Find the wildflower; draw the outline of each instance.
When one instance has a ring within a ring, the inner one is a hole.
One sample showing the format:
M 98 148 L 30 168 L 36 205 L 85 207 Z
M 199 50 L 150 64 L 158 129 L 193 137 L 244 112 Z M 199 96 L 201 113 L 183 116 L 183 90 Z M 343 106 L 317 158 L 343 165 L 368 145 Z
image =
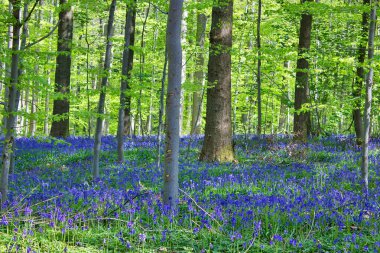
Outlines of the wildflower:
M 273 236 L 273 238 L 274 240 L 280 242 L 284 241 L 283 240 L 283 239 L 280 235 L 276 234 Z
M 139 234 L 139 240 L 141 243 L 145 243 L 146 239 L 146 235 L 142 233 L 143 234 Z
M 8 221 L 6 216 L 4 215 L 3 214 L 0 224 L 6 226 L 7 226 L 9 222 Z
M 24 215 L 27 216 L 31 215 L 32 213 L 32 209 L 28 206 L 26 207 L 25 207 L 24 211 Z
M 294 247 L 298 246 L 297 245 L 297 243 L 296 239 L 292 238 L 289 240 L 289 244 L 293 246 Z

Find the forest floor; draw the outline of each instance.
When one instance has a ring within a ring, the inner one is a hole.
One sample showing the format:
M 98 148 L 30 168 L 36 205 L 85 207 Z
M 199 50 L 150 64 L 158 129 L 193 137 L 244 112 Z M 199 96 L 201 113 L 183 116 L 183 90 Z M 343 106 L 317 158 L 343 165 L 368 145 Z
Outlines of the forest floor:
M 178 213 L 173 214 L 163 207 L 160 197 L 162 172 L 157 166 L 157 141 L 155 137 L 127 139 L 125 145 L 125 163 L 117 164 L 116 141 L 112 136 L 103 138 L 100 179 L 94 183 L 91 179 L 91 164 L 93 140 L 86 138 L 70 138 L 64 141 L 44 138 L 17 139 L 16 168 L 10 179 L 10 200 L 0 212 L 0 252 L 229 252 L 380 252 L 380 139 L 373 138 L 370 145 L 370 195 L 366 200 L 361 196 L 360 175 L 360 151 L 354 144 L 353 139 L 346 136 L 336 136 L 311 140 L 308 145 L 298 146 L 285 136 L 258 138 L 254 136 L 238 136 L 235 140 L 236 163 L 224 164 L 206 164 L 197 160 L 202 139 L 181 138 L 180 173 L 180 200 Z

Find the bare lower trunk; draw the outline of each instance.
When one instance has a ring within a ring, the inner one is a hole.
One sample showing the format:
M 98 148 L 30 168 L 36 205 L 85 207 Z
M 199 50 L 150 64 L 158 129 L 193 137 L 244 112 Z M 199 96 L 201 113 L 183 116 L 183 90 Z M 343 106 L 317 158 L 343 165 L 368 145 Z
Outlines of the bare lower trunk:
M 358 65 L 356 71 L 356 76 L 355 83 L 353 88 L 352 95 L 355 100 L 354 104 L 354 108 L 352 114 L 354 123 L 354 127 L 356 136 L 356 142 L 358 145 L 362 145 L 363 127 L 362 106 L 361 99 L 363 84 L 365 80 L 364 61 L 365 61 L 366 49 L 368 34 L 368 23 L 369 13 L 363 11 L 362 15 L 362 19 L 361 26 L 362 24 L 358 53 Z M 370 0 L 363 0 L 363 5 L 367 5 L 370 4 Z
M 288 108 L 287 103 L 289 99 L 288 80 L 287 82 L 286 77 L 283 77 L 283 84 L 284 82 L 282 93 L 283 91 L 280 103 L 280 111 L 279 120 L 278 131 L 281 132 L 285 132 L 286 130 L 285 126 L 286 122 L 287 114 L 287 110 Z M 289 69 L 289 61 L 285 61 L 284 63 L 284 67 L 286 70 Z
M 107 28 L 106 50 L 105 55 L 104 67 L 103 69 L 105 74 L 102 78 L 100 90 L 100 95 L 98 105 L 97 117 L 95 134 L 94 151 L 92 169 L 93 179 L 99 178 L 99 162 L 101 142 L 103 126 L 104 109 L 105 105 L 106 89 L 108 81 L 108 77 L 111 64 L 112 39 L 112 34 L 114 18 L 114 15 L 116 7 L 116 0 L 112 0 L 109 12 L 109 18 Z
M 170 0 L 167 28 L 168 69 L 168 86 L 166 104 L 166 127 L 165 150 L 165 158 L 163 192 L 163 201 L 164 205 L 168 206 L 173 210 L 177 209 L 178 201 L 178 193 L 179 189 L 178 176 L 179 141 L 179 121 L 180 111 L 181 81 L 182 52 L 181 45 L 181 23 L 183 0 Z
M 10 81 L 8 101 L 7 110 L 6 130 L 3 148 L 2 161 L 2 169 L 0 185 L 1 200 L 1 204 L 7 200 L 8 194 L 8 185 L 9 171 L 11 164 L 11 157 L 14 145 L 14 136 L 16 116 L 16 103 L 18 93 L 17 90 L 19 62 L 20 29 L 21 27 L 20 9 L 21 1 L 19 0 L 13 0 L 11 2 L 13 6 L 13 14 L 14 20 L 13 30 L 12 53 L 11 68 Z
M 214 161 L 225 162 L 232 161 L 234 157 L 232 134 L 231 109 L 231 59 L 232 37 L 232 24 L 233 4 L 233 0 L 223 0 L 219 2 L 219 6 L 213 6 L 212 11 L 212 20 L 210 36 L 210 47 L 208 69 L 208 83 L 210 87 L 207 90 L 206 124 L 204 142 L 200 156 L 200 160 L 207 161 Z
M 134 34 L 135 3 L 130 4 L 132 5 L 127 6 L 126 17 L 126 21 L 124 33 L 124 45 L 122 67 L 122 76 L 120 92 L 120 103 L 117 134 L 117 138 L 118 162 L 124 162 L 123 147 L 124 143 L 125 125 L 125 118 L 131 116 L 129 115 L 130 107 L 130 94 L 127 95 L 126 93 L 129 88 L 130 91 L 129 82 L 130 76 L 130 72 L 132 69 L 132 63 L 129 61 L 133 61 L 133 51 L 129 48 L 131 44 L 132 39 L 131 39 Z M 124 111 L 128 108 L 128 113 L 126 116 Z M 132 52 L 132 57 L 129 56 Z M 127 125 L 128 129 L 131 127 Z M 129 121 L 129 119 L 126 120 Z
M 197 13 L 197 22 L 196 43 L 198 50 L 196 64 L 197 69 L 195 73 L 195 82 L 199 87 L 199 91 L 193 92 L 192 115 L 191 130 L 191 134 L 200 134 L 201 130 L 201 126 L 202 112 L 201 114 L 202 106 L 202 92 L 201 90 L 204 85 L 204 73 L 203 69 L 204 65 L 204 49 L 205 37 L 206 23 L 207 19 L 206 15 L 202 13 Z
M 55 86 L 55 92 L 60 94 L 60 98 L 54 100 L 53 105 L 53 120 L 50 134 L 54 137 L 67 137 L 69 134 L 69 111 L 70 105 L 68 96 L 70 92 L 71 63 L 71 47 L 73 35 L 73 11 L 67 0 L 60 0 L 60 6 L 64 6 L 60 12 L 59 16 L 58 37 L 58 55 L 56 59 Z
M 368 196 L 368 146 L 370 135 L 371 112 L 372 98 L 372 92 L 374 73 L 373 65 L 374 51 L 374 43 L 376 24 L 376 6 L 375 3 L 371 10 L 370 19 L 370 24 L 368 40 L 368 59 L 370 63 L 370 67 L 366 84 L 366 95 L 365 99 L 364 120 L 364 126 L 363 139 L 364 143 L 362 150 L 362 159 L 361 170 L 363 185 L 363 192 L 365 196 Z
M 296 77 L 295 98 L 294 126 L 293 133 L 294 131 L 294 137 L 296 141 L 306 142 L 308 133 L 308 129 L 310 126 L 310 115 L 309 111 L 305 111 L 303 107 L 309 100 L 309 63 L 306 54 L 310 49 L 312 22 L 312 14 L 302 14 L 301 18 L 299 39 L 297 67 Z M 314 0 L 303 0 L 302 3 L 307 2 L 311 2 Z
M 258 56 L 257 67 L 257 98 L 258 108 L 257 106 L 258 112 L 257 133 L 257 135 L 261 135 L 262 127 L 262 109 L 261 88 L 261 39 L 260 35 L 261 19 L 261 13 L 262 5 L 261 0 L 259 0 L 258 3 L 258 9 L 257 30 L 257 39 L 256 44 L 257 42 L 257 47 L 258 53 L 257 51 Z

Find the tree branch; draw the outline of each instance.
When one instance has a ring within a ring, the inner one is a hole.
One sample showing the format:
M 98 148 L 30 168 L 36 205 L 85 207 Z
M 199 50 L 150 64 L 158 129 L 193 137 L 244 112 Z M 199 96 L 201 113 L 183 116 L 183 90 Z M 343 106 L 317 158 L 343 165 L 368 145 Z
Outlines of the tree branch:
M 22 26 L 30 19 L 31 15 L 35 9 L 39 1 L 40 0 L 36 0 L 31 10 L 28 14 L 28 15 L 23 21 L 21 26 Z
M 24 49 L 30 48 L 31 47 L 45 39 L 49 37 L 57 28 L 59 24 L 59 20 L 57 23 L 50 32 L 36 41 L 32 43 L 27 44 Z

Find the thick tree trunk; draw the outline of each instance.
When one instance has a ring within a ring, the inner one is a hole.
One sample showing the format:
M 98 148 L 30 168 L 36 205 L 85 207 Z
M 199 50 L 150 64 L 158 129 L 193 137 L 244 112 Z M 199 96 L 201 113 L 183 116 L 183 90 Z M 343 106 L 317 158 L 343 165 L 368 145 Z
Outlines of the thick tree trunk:
M 21 26 L 20 8 L 21 4 L 21 0 L 13 0 L 9 2 L 13 5 L 13 16 L 14 18 L 13 31 L 12 52 L 11 69 L 9 91 L 7 110 L 6 130 L 3 148 L 2 161 L 2 169 L 0 185 L 1 200 L 1 204 L 7 200 L 8 190 L 8 184 L 9 172 L 11 164 L 11 160 L 12 152 L 14 144 L 14 135 L 16 120 L 16 105 L 18 92 L 17 90 L 19 61 L 20 32 Z
M 104 75 L 102 78 L 100 90 L 100 95 L 98 103 L 98 107 L 96 120 L 95 138 L 94 149 L 93 162 L 92 167 L 93 179 L 99 178 L 99 163 L 100 151 L 104 117 L 105 104 L 106 90 L 111 63 L 112 39 L 111 41 L 112 36 L 114 17 L 116 6 L 116 0 L 112 0 L 109 12 L 109 16 L 107 28 L 106 48 L 104 65 L 103 69 Z
M 309 63 L 306 55 L 310 49 L 312 24 L 312 14 L 302 14 L 300 25 L 299 44 L 298 51 L 298 55 L 296 75 L 295 100 L 294 125 L 294 137 L 296 141 L 306 142 L 307 138 L 308 130 L 310 123 L 310 113 L 307 111 L 301 111 L 302 107 L 309 101 Z M 311 2 L 314 0 L 302 0 L 302 3 L 307 2 Z
M 178 182 L 178 170 L 179 148 L 179 119 L 180 113 L 181 81 L 182 54 L 181 41 L 181 23 L 183 0 L 170 0 L 167 28 L 167 35 L 168 63 L 168 86 L 166 104 L 166 128 L 165 151 L 164 179 L 163 188 L 163 201 L 164 205 L 168 206 L 173 210 L 177 208 L 179 187 Z
M 68 0 L 60 0 L 60 6 L 63 6 L 59 14 L 58 37 L 58 45 L 57 47 L 58 55 L 56 59 L 55 86 L 55 92 L 59 94 L 60 98 L 54 99 L 53 106 L 53 120 L 50 135 L 54 137 L 67 137 L 69 134 L 69 113 L 70 103 L 68 98 L 70 91 L 71 61 L 71 52 L 73 33 L 73 11 L 70 5 L 68 7 Z
M 371 110 L 372 102 L 372 92 L 374 73 L 373 65 L 374 51 L 374 42 L 376 26 L 376 2 L 371 9 L 370 19 L 370 23 L 368 41 L 368 58 L 370 65 L 368 76 L 366 83 L 366 95 L 365 99 L 364 120 L 364 126 L 363 139 L 364 143 L 362 150 L 362 157 L 361 170 L 363 185 L 363 191 L 364 195 L 368 196 L 368 146 L 370 135 Z
M 130 90 L 129 82 L 130 76 L 130 72 L 133 66 L 131 62 L 134 59 L 129 56 L 134 51 L 130 47 L 131 43 L 131 39 L 134 34 L 135 4 L 135 2 L 127 6 L 124 36 L 124 45 L 122 65 L 122 75 L 120 91 L 120 105 L 118 119 L 117 139 L 118 159 L 119 162 L 124 162 L 123 147 L 124 143 L 125 125 L 125 117 L 130 117 L 130 94 L 126 94 L 126 90 Z M 125 115 L 125 110 L 128 109 L 128 115 Z M 130 126 L 127 127 L 130 129 Z
M 364 64 L 366 52 L 366 47 L 368 40 L 368 24 L 369 12 L 362 12 L 362 24 L 361 33 L 358 51 L 358 65 L 356 69 L 356 76 L 355 83 L 353 88 L 352 95 L 355 100 L 354 107 L 352 116 L 353 114 L 354 127 L 356 135 L 356 142 L 359 146 L 362 144 L 363 130 L 363 120 L 361 112 L 362 111 L 361 94 L 362 94 L 363 82 L 365 81 L 365 77 Z M 363 5 L 367 5 L 370 4 L 370 0 L 363 0 Z
M 204 161 L 216 161 L 225 162 L 232 161 L 234 157 L 232 134 L 231 113 L 231 59 L 232 37 L 232 24 L 233 4 L 233 0 L 220 0 L 218 6 L 213 6 L 212 11 L 212 21 L 210 35 L 210 47 L 208 67 L 208 85 L 210 86 L 207 90 L 206 122 L 204 142 L 200 156 L 200 159 Z
M 207 18 L 205 14 L 198 12 L 197 15 L 197 22 L 196 41 L 196 45 L 198 48 L 196 63 L 197 68 L 195 74 L 195 79 L 196 85 L 199 85 L 199 91 L 193 92 L 192 114 L 191 129 L 191 134 L 200 134 L 201 130 L 201 122 L 202 116 L 201 112 L 202 108 L 202 92 L 201 90 L 204 85 L 204 73 L 203 69 L 204 65 L 204 50 L 205 36 L 206 24 Z

